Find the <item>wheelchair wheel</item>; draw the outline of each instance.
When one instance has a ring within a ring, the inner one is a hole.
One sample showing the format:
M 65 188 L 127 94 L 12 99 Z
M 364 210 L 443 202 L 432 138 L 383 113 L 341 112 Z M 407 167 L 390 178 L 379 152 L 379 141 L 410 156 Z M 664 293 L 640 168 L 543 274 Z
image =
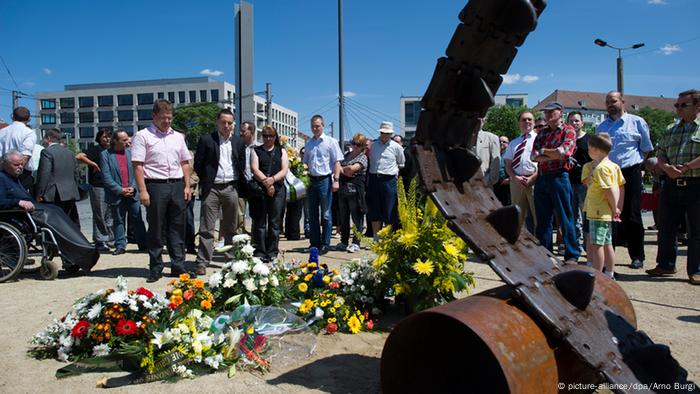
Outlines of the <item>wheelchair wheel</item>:
M 0 222 L 0 282 L 4 282 L 13 279 L 21 272 L 27 256 L 27 247 L 26 242 L 22 234 L 13 226 L 4 222 Z
M 48 260 L 42 259 L 42 262 L 38 272 L 40 279 L 45 280 L 53 280 L 57 278 L 59 269 L 58 264 L 52 260 Z

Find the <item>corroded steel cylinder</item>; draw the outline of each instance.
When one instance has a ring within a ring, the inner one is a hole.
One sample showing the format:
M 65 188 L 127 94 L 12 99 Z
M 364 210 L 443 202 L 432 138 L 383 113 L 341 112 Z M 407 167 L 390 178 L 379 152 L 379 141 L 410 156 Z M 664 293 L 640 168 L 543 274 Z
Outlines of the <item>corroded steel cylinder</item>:
M 381 362 L 381 384 L 383 393 L 450 393 L 454 392 L 515 393 L 556 393 L 562 383 L 597 382 L 596 372 L 587 366 L 565 345 L 555 338 L 518 303 L 510 287 L 504 286 L 417 313 L 404 319 L 392 331 L 384 346 Z M 601 296 L 632 324 L 636 326 L 636 319 L 630 302 L 619 285 L 600 274 L 596 275 L 596 293 Z

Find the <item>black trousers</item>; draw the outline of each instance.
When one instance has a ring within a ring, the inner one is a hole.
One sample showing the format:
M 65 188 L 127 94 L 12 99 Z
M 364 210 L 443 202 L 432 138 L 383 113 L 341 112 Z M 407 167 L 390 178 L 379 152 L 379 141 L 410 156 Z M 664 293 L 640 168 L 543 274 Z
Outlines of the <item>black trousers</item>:
M 625 179 L 624 192 L 624 205 L 620 216 L 621 220 L 616 227 L 616 231 L 613 232 L 613 244 L 617 246 L 622 246 L 626 245 L 630 259 L 644 261 L 645 257 L 644 248 L 644 230 L 641 212 L 641 200 L 642 186 L 641 167 L 639 164 L 622 169 L 622 173 Z
M 285 221 L 284 225 L 285 237 L 289 240 L 299 240 L 301 237 L 300 225 L 300 221 L 303 209 L 305 203 L 304 199 L 299 200 L 287 202 L 286 209 Z
M 255 256 L 265 261 L 270 261 L 276 258 L 279 252 L 280 227 L 282 210 L 285 204 L 286 196 L 286 187 L 281 187 L 273 197 L 267 196 L 249 199 L 250 211 L 252 222 L 252 244 L 255 249 Z
M 147 220 L 148 224 L 147 237 L 147 244 L 149 256 L 149 268 L 152 274 L 160 274 L 164 267 L 162 256 L 163 239 L 166 242 L 171 263 L 171 272 L 177 274 L 185 272 L 185 235 L 186 203 L 184 199 L 184 184 L 182 180 L 171 183 L 158 183 L 146 181 L 146 187 L 150 197 L 150 204 L 147 208 Z

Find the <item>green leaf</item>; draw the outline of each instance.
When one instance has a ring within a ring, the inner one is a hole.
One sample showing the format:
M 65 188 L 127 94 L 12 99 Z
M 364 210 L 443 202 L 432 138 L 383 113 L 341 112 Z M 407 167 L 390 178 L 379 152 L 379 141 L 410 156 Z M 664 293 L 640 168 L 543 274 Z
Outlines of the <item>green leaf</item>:
M 224 304 L 227 305 L 231 303 L 238 303 L 242 295 L 240 294 L 238 294 L 227 299 Z

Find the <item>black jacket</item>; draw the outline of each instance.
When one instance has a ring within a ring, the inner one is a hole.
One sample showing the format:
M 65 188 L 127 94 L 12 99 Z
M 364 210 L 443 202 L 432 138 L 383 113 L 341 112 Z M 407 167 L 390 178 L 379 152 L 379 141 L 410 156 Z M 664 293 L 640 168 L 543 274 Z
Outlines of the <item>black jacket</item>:
M 205 200 L 214 183 L 218 168 L 220 155 L 219 144 L 219 133 L 216 131 L 213 133 L 201 136 L 199 140 L 194 159 L 194 169 L 199 177 L 200 199 Z M 236 169 L 238 184 L 237 188 L 240 192 L 240 187 L 244 180 L 245 158 L 244 150 L 245 146 L 238 136 L 234 135 L 231 137 L 232 151 L 232 162 Z

